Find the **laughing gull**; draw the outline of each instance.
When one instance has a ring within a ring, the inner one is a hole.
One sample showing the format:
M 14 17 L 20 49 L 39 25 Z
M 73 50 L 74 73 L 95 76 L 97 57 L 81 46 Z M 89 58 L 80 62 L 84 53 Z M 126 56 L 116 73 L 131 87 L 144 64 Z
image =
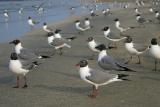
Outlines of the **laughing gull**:
M 76 37 L 76 36 L 71 35 L 64 38 L 62 36 L 60 33 L 62 31 L 60 29 L 56 29 L 54 33 L 54 37 L 56 38 L 65 40 L 65 39 L 69 41 L 71 41 L 77 38 Z
M 37 24 L 40 22 L 34 21 L 29 15 L 28 19 L 28 23 L 31 27 L 32 28 Z
M 12 41 L 11 40 L 10 44 L 14 44 L 15 46 L 15 51 L 19 58 L 25 60 L 33 60 L 38 59 L 51 58 L 49 56 L 39 55 L 39 53 L 34 52 L 34 51 L 23 47 L 21 41 L 17 39 Z
M 53 32 L 53 29 L 49 28 L 46 22 L 44 22 L 43 25 L 43 30 L 48 33 L 51 32 Z
M 141 14 L 141 13 L 138 8 L 135 8 L 134 10 L 136 14 Z
M 103 44 L 101 44 L 97 43 L 94 39 L 93 37 L 89 37 L 87 40 L 88 44 L 88 46 L 92 51 L 97 52 L 101 52 L 97 49 L 95 48 L 98 46 Z
M 16 86 L 12 87 L 15 88 L 19 88 L 19 81 L 20 77 L 18 76 L 23 76 L 24 78 L 24 83 L 25 81 L 23 88 L 27 88 L 28 87 L 27 82 L 26 75 L 30 70 L 34 68 L 35 64 L 33 63 L 32 63 L 28 64 L 30 63 L 26 64 L 28 63 L 24 64 L 18 59 L 18 55 L 15 53 L 11 53 L 10 59 L 9 66 L 10 71 L 14 73 L 14 75 L 15 73 L 17 77 L 17 81 L 16 84 L 17 82 Z
M 134 27 L 130 27 L 126 28 L 122 27 L 118 18 L 117 18 L 113 21 L 115 21 L 115 25 L 117 29 L 121 32 L 123 32 L 133 28 Z
M 150 20 L 148 20 L 140 16 L 142 15 L 138 14 L 136 16 L 136 21 L 141 25 L 139 26 L 143 25 L 141 26 L 145 27 L 144 23 L 153 22 Z
M 82 27 L 80 21 L 78 20 L 75 21 L 75 25 L 76 29 L 80 32 L 78 33 L 83 32 L 85 31 L 89 29 L 87 29 Z
M 157 70 L 156 66 L 157 64 L 157 60 L 160 59 L 160 46 L 159 46 L 156 38 L 152 38 L 151 42 L 151 46 L 149 48 L 149 52 L 151 56 L 155 59 L 155 66 L 154 70 L 156 71 Z
M 111 15 L 112 14 L 110 10 L 110 8 L 105 9 L 107 10 L 103 9 L 102 12 L 104 16 Z
M 5 18 L 9 18 L 9 15 L 8 10 L 4 10 L 4 13 L 3 14 Z
M 149 12 L 153 13 L 153 8 L 149 8 Z
M 97 16 L 99 16 L 95 14 L 93 9 L 91 9 L 90 12 L 90 14 L 92 17 Z
M 61 52 L 58 54 L 62 55 L 63 54 L 62 50 L 64 47 L 71 48 L 71 46 L 66 43 L 65 42 L 64 40 L 59 38 L 55 38 L 54 34 L 55 33 L 52 32 L 48 33 L 48 44 L 53 47 L 56 49 L 54 50 L 58 50 Z
M 128 35 L 125 41 L 125 47 L 127 51 L 131 54 L 131 56 L 128 62 L 126 63 L 129 63 L 132 59 L 132 55 L 136 55 L 138 58 L 138 63 L 136 64 L 140 64 L 141 63 L 140 59 L 140 55 L 144 53 L 148 50 L 148 46 L 145 46 L 141 44 L 137 44 L 133 43 L 133 41 L 131 37 L 129 36 Z
M 126 64 L 119 61 L 115 59 L 111 56 L 108 55 L 106 51 L 106 46 L 104 45 L 99 45 L 101 46 L 96 46 L 98 47 L 96 48 L 100 50 L 100 52 L 98 56 L 98 62 L 99 66 L 105 70 L 111 70 L 126 71 L 134 71 L 132 70 L 129 68 L 128 68 Z
M 127 37 L 120 37 L 120 35 L 117 35 L 113 34 L 108 26 L 105 26 L 102 30 L 104 34 L 104 37 L 110 41 L 114 42 L 115 43 L 117 42 L 125 39 Z M 116 44 L 114 45 L 116 46 L 109 46 L 110 44 L 110 42 L 108 46 L 110 48 L 117 48 L 116 45 Z
M 160 24 L 160 13 L 157 11 L 155 11 L 155 17 L 159 22 Z
M 108 70 L 108 72 L 103 72 L 103 71 L 90 68 L 87 61 L 86 60 L 82 60 L 77 64 L 76 65 L 76 66 L 81 68 L 79 68 L 79 72 L 81 79 L 90 84 L 94 86 L 93 87 L 91 94 L 89 96 L 92 98 L 96 98 L 96 97 L 98 94 L 98 88 L 101 86 L 109 84 L 117 81 L 128 80 L 128 79 L 123 78 L 128 76 L 130 75 L 120 74 L 110 74 Z
M 23 15 L 23 10 L 25 9 L 21 8 L 20 8 L 18 12 L 20 15 Z
M 90 29 L 91 27 L 89 18 L 85 18 L 84 24 L 85 28 L 86 29 Z

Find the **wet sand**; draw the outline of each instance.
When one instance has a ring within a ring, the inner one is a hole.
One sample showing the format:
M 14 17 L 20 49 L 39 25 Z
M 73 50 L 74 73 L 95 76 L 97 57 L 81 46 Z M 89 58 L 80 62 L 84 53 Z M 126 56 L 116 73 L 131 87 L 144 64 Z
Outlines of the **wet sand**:
M 105 16 L 100 15 L 91 19 L 91 22 L 93 26 L 93 29 L 87 31 L 82 34 L 78 34 L 74 27 L 74 21 L 77 19 L 84 19 L 84 17 L 74 18 L 57 25 L 53 24 L 49 25 L 54 28 L 58 27 L 62 29 L 62 36 L 66 36 L 72 34 L 78 37 L 71 43 L 72 47 L 71 49 L 66 49 L 62 56 L 55 54 L 52 58 L 44 60 L 39 60 L 42 64 L 38 67 L 33 70 L 27 75 L 28 79 L 29 87 L 26 89 L 15 89 L 11 87 L 15 85 L 15 76 L 8 69 L 9 56 L 12 51 L 13 47 L 7 43 L 0 44 L 0 85 L 0 106 L 3 107 L 69 107 L 159 107 L 160 105 L 159 99 L 160 95 L 160 68 L 158 63 L 158 72 L 152 71 L 154 67 L 154 61 L 147 53 L 141 56 L 142 64 L 140 65 L 135 64 L 137 60 L 137 57 L 134 57 L 133 61 L 129 65 L 138 71 L 136 73 L 126 72 L 120 72 L 131 75 L 127 78 L 132 81 L 117 82 L 100 88 L 98 97 L 96 99 L 92 99 L 87 96 L 91 90 L 91 86 L 80 79 L 79 75 L 78 70 L 74 65 L 82 59 L 85 59 L 91 56 L 93 52 L 89 50 L 87 45 L 86 40 L 89 36 L 93 36 L 97 41 L 107 44 L 108 42 L 103 36 L 101 30 L 104 26 L 109 25 L 112 31 L 119 35 L 119 31 L 115 28 L 113 20 L 117 17 L 119 18 L 123 26 L 138 26 L 135 20 L 134 11 L 133 9 L 121 9 L 113 11 L 113 15 L 109 16 Z M 19 39 L 22 40 L 23 46 L 28 48 L 35 49 L 39 49 L 46 52 L 52 50 L 47 43 L 46 33 L 40 29 L 35 29 Z M 159 32 L 160 24 L 156 24 L 148 23 L 145 28 L 137 28 L 130 30 L 125 33 L 133 37 L 134 41 L 138 43 L 150 44 L 151 38 L 156 37 Z M 117 58 L 128 59 L 130 56 L 125 49 L 123 42 L 119 42 L 117 51 L 114 49 L 106 51 L 111 55 Z M 148 8 L 141 9 L 144 13 L 145 17 L 154 19 L 153 15 L 148 12 Z M 101 69 L 97 64 L 97 60 L 92 60 L 94 61 L 89 61 L 89 65 L 94 68 Z

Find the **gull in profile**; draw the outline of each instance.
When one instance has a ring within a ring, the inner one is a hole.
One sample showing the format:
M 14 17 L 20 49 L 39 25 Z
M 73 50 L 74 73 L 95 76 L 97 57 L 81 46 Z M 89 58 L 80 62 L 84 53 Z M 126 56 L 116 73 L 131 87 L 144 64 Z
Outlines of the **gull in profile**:
M 105 85 L 118 81 L 129 80 L 123 77 L 126 77 L 130 75 L 122 74 L 112 74 L 108 72 L 110 71 L 106 71 L 104 72 L 100 70 L 93 69 L 89 67 L 88 62 L 87 60 L 82 60 L 77 64 L 76 65 L 78 68 L 79 66 L 79 73 L 82 80 L 92 85 L 93 85 L 92 91 L 90 95 L 89 96 L 89 97 L 94 98 L 96 98 L 98 94 L 98 88 L 101 86 Z

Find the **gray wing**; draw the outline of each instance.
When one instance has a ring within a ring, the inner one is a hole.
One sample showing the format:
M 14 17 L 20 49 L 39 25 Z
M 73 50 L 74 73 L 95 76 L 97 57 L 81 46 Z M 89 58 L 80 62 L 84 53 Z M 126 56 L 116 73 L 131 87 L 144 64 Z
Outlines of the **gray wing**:
M 110 32 L 110 33 L 107 37 L 111 39 L 120 39 L 120 35 L 117 35 L 112 32 Z
M 22 64 L 22 68 L 28 70 L 32 70 L 30 69 L 34 68 L 35 64 L 34 65 L 33 61 L 29 60 L 25 61 L 27 60 L 20 60 L 20 61 Z
M 22 48 L 24 49 L 22 49 L 20 54 L 18 54 L 19 58 L 26 60 L 35 59 L 39 57 L 32 51 L 28 49 Z
M 63 44 L 64 44 L 64 42 L 65 40 L 59 38 L 55 38 L 51 44 L 53 46 L 59 46 Z
M 143 18 L 140 18 L 138 21 L 139 23 L 143 23 L 147 21 Z
M 115 78 L 117 75 L 115 74 L 109 74 L 108 72 L 104 72 L 99 70 L 90 69 L 92 70 L 90 70 L 91 76 L 86 77 L 87 79 L 95 83 L 100 84 L 104 83 L 110 80 L 111 79 Z
M 117 65 L 117 63 L 120 63 L 116 61 L 113 57 L 109 56 L 105 56 L 107 57 L 103 57 L 101 60 L 101 61 L 98 62 L 99 66 L 103 68 L 103 69 L 112 70 L 119 70 L 120 69 Z
M 136 50 L 140 52 L 141 52 L 145 51 L 148 47 L 149 46 L 145 46 L 140 44 L 135 44 L 133 45 Z

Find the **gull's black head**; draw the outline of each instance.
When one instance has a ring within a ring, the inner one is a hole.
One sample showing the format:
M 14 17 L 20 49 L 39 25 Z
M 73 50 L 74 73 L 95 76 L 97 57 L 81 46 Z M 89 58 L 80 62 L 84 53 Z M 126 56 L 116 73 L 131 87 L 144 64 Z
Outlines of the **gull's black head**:
M 43 24 L 44 26 L 48 24 L 46 23 L 45 21 Z
M 31 19 L 30 15 L 28 18 L 29 19 Z
M 85 18 L 85 20 L 89 20 L 89 18 Z
M 155 11 L 155 13 L 158 13 L 158 11 Z
M 131 43 L 132 42 L 132 38 L 129 36 L 128 35 L 125 41 L 125 43 Z
M 96 46 L 95 48 L 100 51 L 106 50 L 107 49 L 105 45 L 103 44 Z
M 82 60 L 77 64 L 76 65 L 76 66 L 85 67 L 88 65 L 88 61 L 86 60 Z
M 87 42 L 90 42 L 95 39 L 93 37 L 89 37 L 87 40 Z
M 139 14 L 136 15 L 137 17 L 141 15 Z
M 115 22 L 120 20 L 117 18 L 113 20 L 115 21 Z
M 152 38 L 151 43 L 153 45 L 157 45 L 158 43 L 157 44 L 157 39 L 156 38 Z
M 107 26 L 106 26 L 102 29 L 102 31 L 106 31 L 110 28 Z
M 20 40 L 16 39 L 17 40 L 14 40 L 10 42 L 9 43 L 9 44 L 13 44 L 16 45 L 20 43 Z
M 14 52 L 12 53 L 11 54 L 10 59 L 13 60 L 18 60 L 18 55 Z
M 46 35 L 49 37 L 53 36 L 55 34 L 52 32 L 50 32 Z
M 81 21 L 77 20 L 76 19 L 75 23 L 79 23 Z
M 55 32 L 55 34 L 59 33 L 61 30 L 60 29 L 56 29 Z

